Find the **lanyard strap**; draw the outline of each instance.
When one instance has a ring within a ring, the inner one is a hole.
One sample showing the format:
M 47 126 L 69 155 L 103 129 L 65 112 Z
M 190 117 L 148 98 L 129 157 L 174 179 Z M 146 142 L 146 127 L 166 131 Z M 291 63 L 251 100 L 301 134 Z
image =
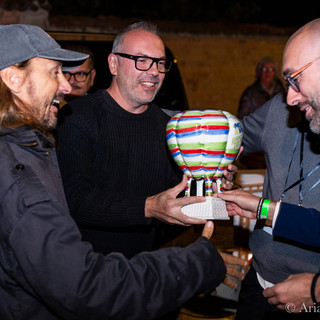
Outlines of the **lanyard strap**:
M 291 166 L 294 156 L 295 150 L 296 150 L 297 142 L 299 136 L 299 132 L 297 132 L 294 143 L 293 148 L 291 155 L 291 159 L 289 164 L 288 171 L 285 182 L 285 186 L 286 188 L 287 184 L 288 179 Z M 285 189 L 284 193 L 286 191 Z M 301 154 L 301 149 L 300 152 Z M 301 161 L 301 158 L 300 159 Z M 300 166 L 301 168 L 301 165 Z M 301 175 L 301 172 L 300 173 Z
M 311 170 L 307 173 L 308 174 L 303 175 L 303 161 L 304 139 L 304 132 L 301 133 L 300 154 L 300 172 L 299 174 L 300 178 L 295 182 L 288 187 L 286 187 L 287 185 L 288 178 L 293 159 L 296 150 L 299 133 L 298 131 L 297 134 L 295 138 L 294 144 L 289 165 L 288 172 L 285 183 L 285 189 L 281 195 L 279 201 L 281 202 L 286 192 L 292 188 L 299 184 L 299 201 L 298 206 L 302 206 L 303 199 L 302 190 L 302 182 L 310 176 L 317 170 L 320 168 L 320 163 L 319 163 Z M 320 179 L 318 179 L 318 181 L 308 190 L 310 191 L 320 183 Z

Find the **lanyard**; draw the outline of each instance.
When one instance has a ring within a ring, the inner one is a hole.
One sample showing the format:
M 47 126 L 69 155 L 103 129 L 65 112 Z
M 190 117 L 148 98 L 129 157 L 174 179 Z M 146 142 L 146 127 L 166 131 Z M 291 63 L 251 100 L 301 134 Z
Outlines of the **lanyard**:
M 303 199 L 302 190 L 302 182 L 310 176 L 317 170 L 320 168 L 320 163 L 319 163 L 311 170 L 307 173 L 308 174 L 303 175 L 303 161 L 304 139 L 304 132 L 301 133 L 300 152 L 300 174 L 299 179 L 288 187 L 286 187 L 287 185 L 288 178 L 292 163 L 297 144 L 299 133 L 298 131 L 295 139 L 293 148 L 291 158 L 285 183 L 285 189 L 281 195 L 279 201 L 281 202 L 286 192 L 294 187 L 299 184 L 299 201 L 298 206 L 302 206 Z M 320 183 L 320 179 L 308 190 L 310 191 Z

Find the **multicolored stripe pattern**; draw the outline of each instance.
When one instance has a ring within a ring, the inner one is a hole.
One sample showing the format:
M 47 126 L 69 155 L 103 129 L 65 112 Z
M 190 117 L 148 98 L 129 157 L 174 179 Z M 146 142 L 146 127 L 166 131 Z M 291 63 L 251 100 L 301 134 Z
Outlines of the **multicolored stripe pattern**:
M 187 187 L 185 192 L 186 196 L 190 196 L 190 187 L 192 179 L 196 180 L 203 179 L 205 180 L 206 195 L 212 195 L 212 183 L 214 179 L 217 182 L 219 191 L 222 189 L 221 180 L 223 172 L 236 157 L 241 146 L 243 133 L 240 121 L 233 115 L 227 111 L 217 110 L 188 110 L 177 114 L 171 118 L 167 125 L 166 133 L 168 146 L 173 157 L 183 173 L 187 175 L 188 179 Z

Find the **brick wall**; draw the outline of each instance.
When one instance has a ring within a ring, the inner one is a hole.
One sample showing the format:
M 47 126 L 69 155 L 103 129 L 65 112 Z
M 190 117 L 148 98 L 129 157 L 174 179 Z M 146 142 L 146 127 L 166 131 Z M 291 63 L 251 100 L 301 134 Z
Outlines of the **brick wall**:
M 171 50 L 178 60 L 178 63 L 188 97 L 190 109 L 221 109 L 236 114 L 239 100 L 243 90 L 255 80 L 255 70 L 257 62 L 265 56 L 271 56 L 277 61 L 280 69 L 283 49 L 288 38 L 283 36 L 275 37 L 276 36 L 264 37 L 221 35 L 212 36 L 192 35 L 164 35 L 163 39 L 165 43 Z

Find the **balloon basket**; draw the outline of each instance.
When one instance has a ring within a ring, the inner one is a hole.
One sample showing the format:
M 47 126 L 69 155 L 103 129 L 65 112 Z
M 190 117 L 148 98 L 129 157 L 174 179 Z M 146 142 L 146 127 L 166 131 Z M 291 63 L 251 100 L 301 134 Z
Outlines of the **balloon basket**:
M 206 196 L 206 201 L 204 202 L 191 204 L 182 207 L 182 212 L 187 216 L 201 219 L 214 220 L 230 220 L 227 212 L 226 207 L 225 201 L 219 198 L 214 197 L 210 196 Z

